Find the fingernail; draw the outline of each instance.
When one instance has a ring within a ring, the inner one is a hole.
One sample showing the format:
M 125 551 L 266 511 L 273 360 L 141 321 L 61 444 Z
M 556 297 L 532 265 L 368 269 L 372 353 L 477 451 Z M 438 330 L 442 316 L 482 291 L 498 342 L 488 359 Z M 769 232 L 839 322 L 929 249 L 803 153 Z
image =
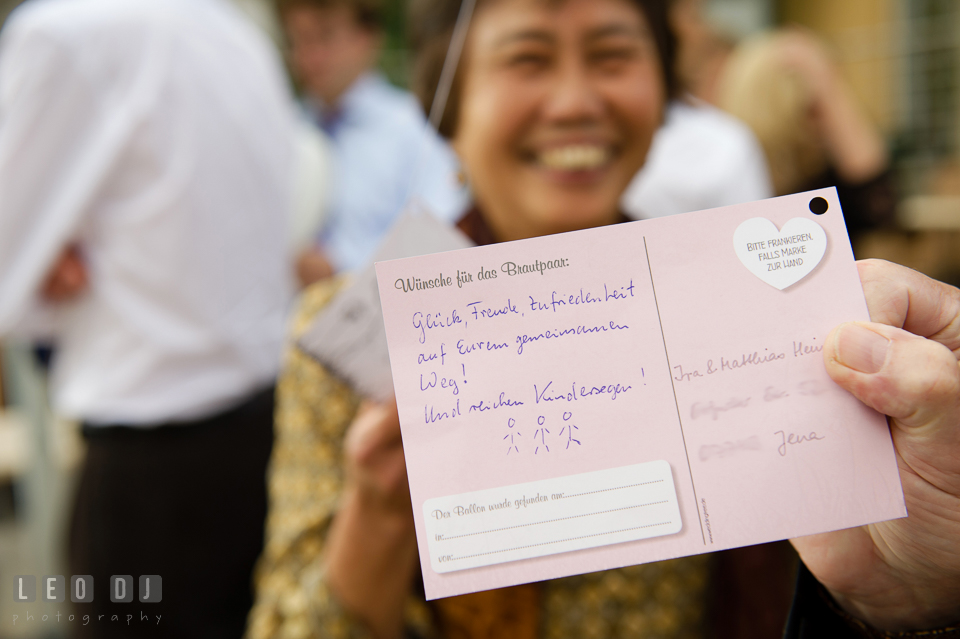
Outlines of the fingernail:
M 842 328 L 838 337 L 837 352 L 837 358 L 840 363 L 847 367 L 866 374 L 873 374 L 880 371 L 885 361 L 890 341 L 881 335 L 864 327 L 852 323 Z

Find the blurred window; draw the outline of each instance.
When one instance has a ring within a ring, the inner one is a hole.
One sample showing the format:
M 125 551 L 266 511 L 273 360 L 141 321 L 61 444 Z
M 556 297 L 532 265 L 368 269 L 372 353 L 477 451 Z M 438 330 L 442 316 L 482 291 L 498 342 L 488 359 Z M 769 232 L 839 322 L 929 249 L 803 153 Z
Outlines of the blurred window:
M 960 141 L 960 100 L 958 94 L 960 63 L 960 7 L 955 0 L 902 0 L 904 44 L 905 48 L 902 68 L 903 104 L 903 128 L 900 143 L 909 177 L 919 178 L 934 165 L 956 155 Z

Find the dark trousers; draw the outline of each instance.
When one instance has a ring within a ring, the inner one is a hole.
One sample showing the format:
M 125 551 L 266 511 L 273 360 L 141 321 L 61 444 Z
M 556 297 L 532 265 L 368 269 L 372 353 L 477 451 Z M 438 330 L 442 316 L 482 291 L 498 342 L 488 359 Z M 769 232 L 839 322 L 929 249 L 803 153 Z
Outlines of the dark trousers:
M 274 393 L 272 388 L 256 394 L 242 405 L 216 416 L 189 424 L 164 425 L 148 429 L 119 426 L 83 428 L 88 450 L 75 504 L 70 541 L 71 574 L 94 576 L 94 602 L 74 604 L 77 622 L 70 625 L 82 638 L 145 637 L 239 639 L 244 631 L 247 614 L 252 604 L 252 569 L 262 549 L 267 502 L 265 473 L 272 446 Z M 131 575 L 134 586 L 133 603 L 110 602 L 109 581 L 110 575 Z M 159 575 L 162 579 L 162 602 L 141 604 L 137 587 L 140 575 Z

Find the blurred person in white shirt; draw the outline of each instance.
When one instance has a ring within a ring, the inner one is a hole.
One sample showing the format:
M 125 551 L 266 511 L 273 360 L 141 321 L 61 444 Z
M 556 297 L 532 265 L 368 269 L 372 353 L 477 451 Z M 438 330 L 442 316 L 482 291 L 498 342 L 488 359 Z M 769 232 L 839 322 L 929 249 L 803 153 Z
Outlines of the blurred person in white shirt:
M 656 134 L 645 165 L 623 195 L 622 208 L 633 219 L 645 219 L 754 201 L 772 197 L 774 192 L 766 158 L 762 147 L 748 126 L 709 103 L 719 66 L 724 61 L 727 48 L 725 41 L 708 22 L 703 14 L 702 0 L 669 0 L 670 23 L 677 37 L 677 72 L 684 94 L 668 103 L 663 124 Z
M 192 637 L 241 636 L 249 604 L 251 568 L 261 548 L 266 501 L 264 474 L 272 440 L 273 383 L 278 370 L 284 318 L 292 290 L 289 213 L 294 172 L 294 112 L 281 65 L 265 39 L 224 0 L 31 0 L 12 14 L 0 38 L 0 335 L 32 329 L 43 315 L 52 319 L 58 347 L 50 377 L 54 410 L 81 421 L 88 446 L 71 529 L 71 573 L 94 576 L 94 602 L 82 605 L 91 616 L 127 613 L 108 599 L 110 575 L 160 575 L 163 599 L 148 611 L 162 617 L 151 636 Z M 94 623 L 74 629 L 83 636 L 139 636 L 137 627 Z
M 452 222 L 461 217 L 467 202 L 466 190 L 458 183 L 458 161 L 446 143 L 429 127 L 415 97 L 395 87 L 374 70 L 382 40 L 382 8 L 379 0 L 276 0 L 289 48 L 289 63 L 303 93 L 305 110 L 314 122 L 327 133 L 333 142 L 335 167 L 329 216 L 313 250 L 301 254 L 297 271 L 303 285 L 365 264 L 410 197 L 416 196 L 425 207 L 440 218 Z
M 768 167 L 762 148 L 754 135 L 746 125 L 720 110 L 688 95 L 668 103 L 664 123 L 655 135 L 646 163 L 624 193 L 621 204 L 626 215 L 634 219 L 646 219 L 743 203 L 769 198 L 774 194 Z

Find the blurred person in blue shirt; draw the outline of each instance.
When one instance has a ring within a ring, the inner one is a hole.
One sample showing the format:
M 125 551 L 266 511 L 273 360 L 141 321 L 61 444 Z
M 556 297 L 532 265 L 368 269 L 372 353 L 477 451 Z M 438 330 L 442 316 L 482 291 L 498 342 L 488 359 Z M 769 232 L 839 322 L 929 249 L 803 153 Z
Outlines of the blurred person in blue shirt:
M 427 209 L 442 219 L 452 222 L 461 216 L 467 201 L 465 190 L 458 182 L 458 163 L 452 150 L 428 127 L 423 113 L 415 97 L 389 84 L 374 68 L 381 46 L 381 7 L 378 0 L 278 0 L 278 9 L 289 46 L 289 63 L 304 95 L 303 104 L 309 115 L 333 140 L 335 161 L 331 211 L 314 251 L 301 255 L 298 264 L 299 277 L 304 285 L 340 271 L 356 269 L 370 259 L 379 242 L 411 196 L 421 201 Z

